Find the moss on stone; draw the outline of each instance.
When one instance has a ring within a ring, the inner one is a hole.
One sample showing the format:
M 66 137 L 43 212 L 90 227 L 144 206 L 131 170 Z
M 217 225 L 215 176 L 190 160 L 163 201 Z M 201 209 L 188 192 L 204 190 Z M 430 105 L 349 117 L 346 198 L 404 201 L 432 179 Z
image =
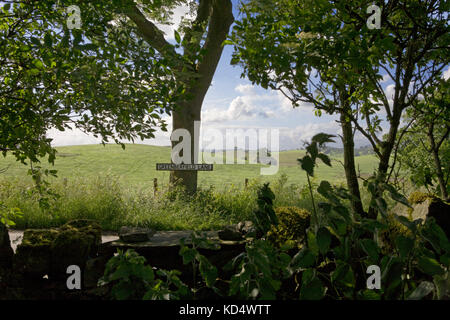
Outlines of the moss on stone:
M 269 240 L 279 246 L 289 243 L 296 245 L 297 247 L 301 247 L 306 235 L 306 230 L 310 224 L 310 212 L 304 209 L 296 207 L 279 207 L 274 209 L 278 219 L 278 226 L 272 226 L 267 235 Z
M 73 264 L 78 265 L 83 268 L 88 258 L 96 255 L 101 241 L 101 227 L 97 222 L 90 220 L 74 220 L 65 224 L 58 229 L 25 230 L 22 242 L 18 247 L 15 259 L 15 268 L 21 272 L 28 274 L 34 277 L 41 277 L 46 274 L 50 274 L 59 277 L 64 277 L 68 266 Z
M 419 191 L 415 191 L 411 193 L 408 199 L 409 203 L 412 205 L 421 203 L 429 199 L 431 200 L 435 200 L 436 197 L 434 195 L 426 193 Z
M 55 239 L 59 232 L 57 229 L 29 229 L 24 231 L 22 243 L 20 244 L 18 249 L 25 246 L 35 247 L 44 246 L 50 246 L 53 240 Z
M 100 245 L 102 240 L 101 239 L 101 231 L 102 231 L 101 227 L 96 221 L 87 219 L 81 219 L 77 220 L 74 220 L 70 221 L 63 225 L 60 229 L 62 231 L 76 231 L 93 237 L 95 239 L 93 240 L 96 245 Z
M 387 222 L 388 228 L 379 232 L 379 237 L 382 242 L 382 254 L 392 254 L 394 251 L 395 246 L 396 248 L 395 242 L 398 236 L 413 237 L 412 233 L 406 226 L 401 223 L 395 218 L 395 214 L 390 214 L 387 218 Z

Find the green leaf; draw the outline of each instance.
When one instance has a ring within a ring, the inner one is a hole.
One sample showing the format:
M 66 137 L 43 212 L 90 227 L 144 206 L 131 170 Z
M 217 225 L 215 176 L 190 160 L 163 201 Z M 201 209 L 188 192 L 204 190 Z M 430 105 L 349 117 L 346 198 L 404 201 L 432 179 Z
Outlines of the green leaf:
M 207 287 L 212 288 L 215 283 L 217 279 L 218 273 L 217 268 L 210 263 L 207 258 L 201 255 L 197 255 L 197 258 L 199 262 L 199 270 L 206 283 Z
M 355 283 L 355 279 L 352 268 L 347 263 L 339 261 L 335 270 L 331 275 L 331 280 L 337 284 L 341 285 L 342 286 L 351 288 L 354 287 Z
M 331 143 L 335 142 L 332 138 L 336 136 L 324 133 L 319 133 L 312 138 L 312 142 L 316 142 L 320 145 L 322 145 L 326 143 Z
M 329 157 L 326 154 L 320 153 L 317 156 L 318 158 L 322 160 L 322 162 L 328 166 L 330 166 L 331 168 L 332 164 L 331 166 L 331 161 Z
M 179 33 L 178 34 L 177 30 L 174 30 L 174 35 L 175 39 L 178 44 L 181 44 L 181 37 Z
M 184 264 L 188 264 L 194 260 L 196 255 L 196 250 L 188 247 L 187 246 L 183 246 L 180 250 L 179 254 L 183 257 L 183 262 Z
M 400 257 L 404 259 L 405 258 L 408 256 L 414 246 L 414 240 L 410 238 L 406 237 L 402 235 L 400 235 L 395 239 L 396 245 L 399 251 Z
M 359 242 L 362 248 L 370 258 L 374 261 L 378 261 L 379 257 L 379 250 L 378 246 L 373 239 L 363 239 L 359 241 Z
M 308 247 L 315 256 L 317 256 L 319 252 L 319 248 L 315 234 L 310 230 L 307 233 L 307 237 Z
M 320 300 L 325 296 L 326 290 L 321 280 L 316 277 L 309 282 L 301 286 L 300 293 L 300 299 L 303 300 Z
M 308 249 L 303 249 L 297 253 L 293 258 L 290 264 L 290 267 L 295 270 L 299 269 L 300 268 L 307 268 L 311 267 L 315 265 L 315 258 L 316 256 Z
M 327 181 L 321 181 L 319 186 L 317 190 L 322 196 L 327 197 L 328 193 L 333 191 L 331 184 Z
M 308 152 L 310 156 L 313 161 L 317 158 L 318 152 L 318 150 L 317 143 L 312 143 L 306 147 L 306 151 Z
M 437 275 L 442 275 L 446 272 L 445 271 L 441 266 L 439 262 L 434 259 L 427 257 L 423 256 L 418 259 L 418 266 L 420 270 L 427 274 L 432 276 Z
M 222 44 L 222 46 L 229 45 L 233 45 L 234 43 L 230 40 L 225 40 Z
M 328 229 L 324 227 L 321 227 L 317 232 L 316 238 L 320 253 L 324 254 L 328 252 L 329 247 L 331 243 L 331 235 Z
M 53 41 L 51 35 L 48 33 L 46 33 L 44 37 L 44 42 L 47 47 L 51 48 L 53 43 Z
M 309 176 L 313 176 L 314 172 L 314 163 L 310 156 L 306 155 L 308 156 L 304 156 L 302 159 L 298 159 L 298 160 L 301 164 L 301 168 L 306 171 Z

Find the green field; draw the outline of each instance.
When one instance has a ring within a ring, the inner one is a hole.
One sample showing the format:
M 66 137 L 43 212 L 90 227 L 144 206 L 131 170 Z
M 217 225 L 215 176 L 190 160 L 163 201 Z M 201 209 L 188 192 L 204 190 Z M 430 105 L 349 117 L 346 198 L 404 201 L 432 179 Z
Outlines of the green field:
M 156 171 L 156 162 L 170 162 L 170 148 L 135 144 L 127 144 L 124 151 L 119 145 L 92 145 L 59 147 L 54 167 L 50 166 L 45 159 L 41 164 L 43 168 L 50 168 L 58 170 L 58 180 L 112 174 L 125 184 L 131 186 L 148 187 L 153 185 L 153 179 L 158 178 L 158 184 L 167 184 L 169 179 L 169 171 Z M 232 185 L 243 186 L 246 178 L 251 180 L 255 179 L 259 182 L 275 181 L 284 173 L 288 178 L 288 183 L 303 185 L 306 181 L 305 173 L 301 170 L 296 160 L 304 154 L 302 150 L 281 151 L 279 157 L 280 166 L 277 174 L 269 176 L 260 175 L 261 164 L 214 164 L 214 172 L 199 172 L 199 186 L 208 187 L 212 185 L 218 188 Z M 316 177 L 319 181 L 325 179 L 337 183 L 345 181 L 344 170 L 342 164 L 342 157 L 332 156 L 332 167 L 327 166 L 320 162 L 316 172 Z M 1 175 L 5 178 L 12 177 L 26 177 L 28 167 L 18 162 L 11 155 L 0 159 L 0 168 L 9 168 Z M 375 156 L 371 155 L 355 157 L 357 167 L 363 175 L 372 173 L 377 162 Z
M 253 219 L 253 213 L 257 206 L 257 191 L 262 183 L 269 181 L 276 197 L 274 206 L 295 206 L 312 211 L 312 203 L 306 184 L 305 172 L 301 170 L 296 160 L 304 154 L 301 150 L 280 152 L 280 167 L 277 174 L 270 176 L 260 175 L 261 165 L 240 164 L 214 165 L 214 172 L 199 172 L 200 191 L 194 197 L 181 192 L 174 192 L 168 189 L 169 171 L 156 171 L 156 162 L 170 162 L 170 148 L 144 145 L 126 145 L 125 151 L 118 145 L 89 145 L 57 148 L 58 152 L 54 168 L 45 161 L 41 161 L 42 168 L 58 169 L 58 178 L 46 179 L 51 182 L 50 188 L 59 196 L 49 198 L 47 209 L 39 207 L 40 196 L 33 184 L 31 177 L 27 175 L 28 168 L 10 156 L 0 160 L 0 168 L 8 168 L 0 176 L 0 211 L 15 223 L 14 227 L 19 229 L 56 227 L 72 219 L 93 219 L 99 221 L 104 230 L 117 230 L 124 225 L 132 225 L 149 227 L 159 230 L 212 230 L 241 221 Z M 319 163 L 313 183 L 315 187 L 323 179 L 335 184 L 344 183 L 345 178 L 343 168 L 339 161 L 343 160 L 338 156 L 333 158 L 332 167 Z M 362 175 L 371 173 L 376 163 L 375 156 L 361 156 L 356 158 Z M 22 212 L 22 216 L 12 216 L 9 212 L 17 208 Z M 153 178 L 158 178 L 158 193 L 154 194 Z M 248 188 L 244 188 L 245 178 L 249 179 Z M 316 201 L 320 200 L 320 196 L 315 192 Z

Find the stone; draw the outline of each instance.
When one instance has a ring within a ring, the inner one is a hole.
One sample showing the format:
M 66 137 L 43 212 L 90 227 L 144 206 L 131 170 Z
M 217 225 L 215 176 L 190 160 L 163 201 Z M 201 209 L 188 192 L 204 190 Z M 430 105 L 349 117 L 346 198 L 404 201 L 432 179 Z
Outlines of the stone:
M 0 268 L 9 269 L 12 265 L 13 257 L 14 253 L 12 248 L 11 245 L 7 227 L 2 223 L 0 221 Z
M 237 228 L 240 233 L 245 236 L 250 235 L 254 235 L 257 231 L 257 229 L 252 221 L 244 221 L 238 223 Z
M 438 198 L 429 196 L 422 201 L 412 204 L 412 209 L 400 204 L 399 204 L 394 208 L 393 213 L 396 213 L 398 215 L 404 216 L 413 221 L 421 218 L 424 222 L 428 217 L 433 217 L 436 221 L 436 222 L 443 230 L 450 239 L 450 204 L 445 202 Z
M 68 230 L 77 231 L 92 237 L 92 244 L 91 248 L 90 255 L 95 255 L 97 252 L 99 247 L 102 243 L 102 230 L 100 225 L 96 221 L 88 219 L 79 219 L 70 221 L 63 225 L 60 229 L 62 231 Z
M 104 274 L 105 268 L 106 270 L 106 265 L 109 260 L 112 256 L 105 255 L 96 258 L 90 259 L 86 262 L 86 264 L 83 276 L 83 280 L 84 288 L 96 288 L 99 280 Z
M 450 240 L 450 204 L 445 202 L 438 198 L 434 198 L 432 199 L 428 199 L 420 204 L 414 206 L 413 216 L 421 217 L 424 216 L 429 217 L 433 217 L 438 225 L 441 227 Z
M 14 269 L 28 277 L 37 278 L 41 278 L 46 275 L 53 278 L 63 278 L 67 276 L 66 271 L 68 266 L 72 265 L 76 265 L 83 269 L 88 259 L 97 255 L 101 242 L 101 228 L 99 224 L 92 220 L 82 219 L 70 221 L 59 228 L 34 230 L 25 230 L 22 242 L 17 248 L 16 254 L 14 258 Z
M 142 228 L 134 227 L 122 226 L 119 232 L 119 236 L 120 240 L 124 242 L 131 243 L 142 242 L 149 241 L 155 233 L 155 231 L 147 228 Z
M 220 240 L 229 241 L 239 241 L 243 240 L 243 238 L 242 233 L 241 233 L 236 225 L 231 225 L 233 226 L 228 226 L 226 227 L 222 230 L 218 232 L 218 236 Z
M 58 233 L 58 229 L 37 229 L 35 230 L 29 229 L 24 231 L 23 239 L 20 245 L 18 245 L 16 253 L 14 257 L 14 270 L 28 277 L 37 278 L 41 278 L 49 273 L 50 269 L 51 247 L 53 241 L 56 237 Z
M 78 265 L 83 271 L 87 260 L 96 256 L 101 244 L 101 227 L 97 222 L 90 220 L 84 219 L 82 220 L 74 220 L 67 223 L 61 227 L 58 234 L 51 244 L 51 271 L 50 276 L 54 278 L 63 278 L 67 276 L 66 273 L 67 267 L 71 265 Z

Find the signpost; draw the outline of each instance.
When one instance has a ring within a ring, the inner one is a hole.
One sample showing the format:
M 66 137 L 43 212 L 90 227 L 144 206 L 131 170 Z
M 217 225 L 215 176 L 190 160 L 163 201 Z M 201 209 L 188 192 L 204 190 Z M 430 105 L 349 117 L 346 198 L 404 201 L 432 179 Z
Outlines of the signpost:
M 159 171 L 213 171 L 213 164 L 184 164 L 162 163 L 157 163 L 156 166 L 156 170 Z
M 159 171 L 213 171 L 213 164 L 184 164 L 162 163 L 157 163 L 156 166 L 156 170 Z M 156 195 L 158 188 L 157 178 L 154 178 L 154 194 Z

